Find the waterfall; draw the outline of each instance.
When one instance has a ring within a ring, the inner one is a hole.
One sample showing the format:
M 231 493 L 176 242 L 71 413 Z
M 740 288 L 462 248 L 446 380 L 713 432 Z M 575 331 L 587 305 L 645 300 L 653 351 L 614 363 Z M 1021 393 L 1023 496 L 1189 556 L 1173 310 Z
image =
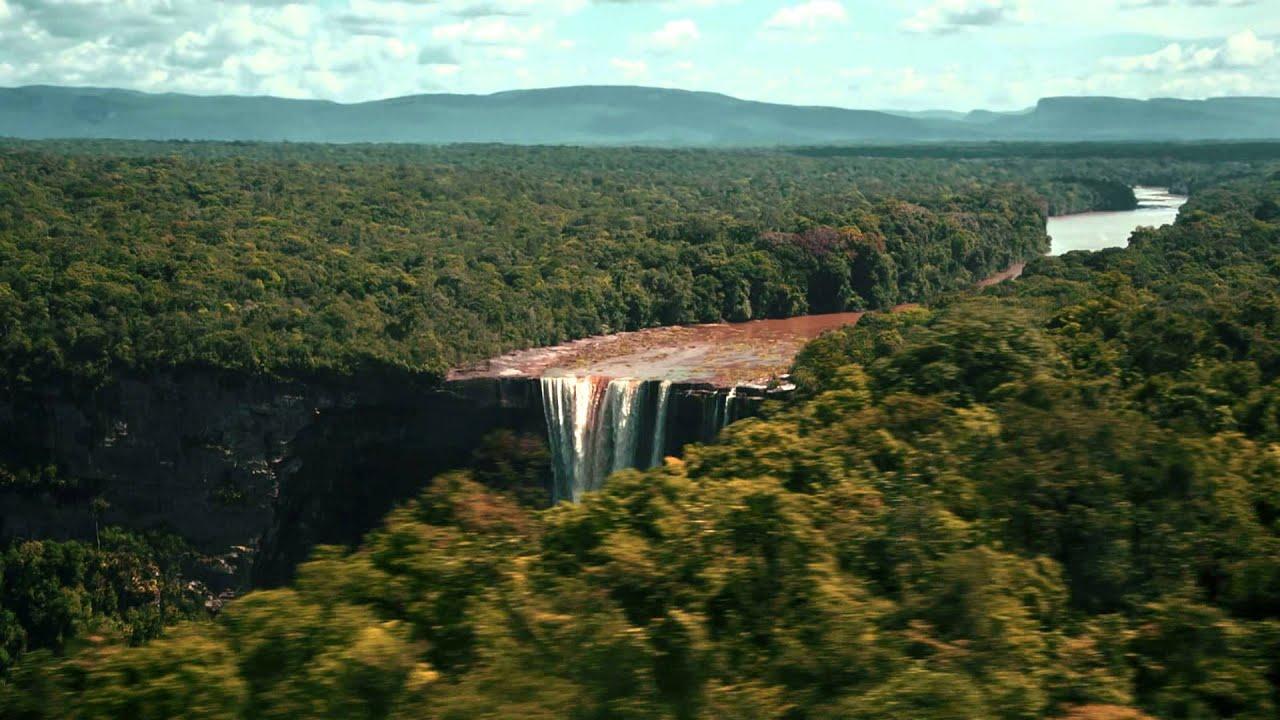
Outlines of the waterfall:
M 672 439 L 672 425 L 680 425 L 671 381 L 616 379 L 594 376 L 543 377 L 540 382 L 554 473 L 553 502 L 578 501 L 586 493 L 600 488 L 611 473 L 628 468 L 645 468 L 659 466 L 674 441 L 676 450 L 688 440 L 712 441 L 724 427 L 740 417 L 737 388 L 701 394 L 701 438 L 678 434 Z
M 732 387 L 725 391 L 717 391 L 703 395 L 702 406 L 701 441 L 706 442 L 714 441 L 721 431 L 730 424 L 739 418 L 738 392 L 736 387 Z
M 656 467 L 662 465 L 665 455 L 667 431 L 667 420 L 672 382 L 665 379 L 659 383 L 654 428 L 652 438 L 652 447 L 649 467 Z
M 613 436 L 613 446 L 612 461 L 605 475 L 615 470 L 638 466 L 637 448 L 639 443 L 646 384 L 629 380 L 616 380 L 609 383 L 606 396 L 606 427 L 611 428 Z M 607 433 L 599 433 L 603 436 Z
M 726 427 L 737 419 L 737 408 L 736 404 L 737 392 L 737 386 L 730 388 L 724 396 L 724 407 L 719 419 L 719 429 Z
M 548 429 L 548 438 L 553 461 L 555 481 L 552 494 L 555 501 L 574 498 L 574 482 L 575 470 L 586 462 L 587 447 L 585 441 L 592 414 L 592 400 L 597 384 L 590 378 L 542 378 L 541 383 L 544 413 Z
M 652 383 L 631 379 L 612 379 L 596 377 L 545 377 L 540 380 L 555 478 L 553 497 L 554 502 L 580 499 L 584 493 L 600 488 L 608 474 L 621 469 L 647 466 L 648 457 L 642 457 L 641 440 L 665 431 L 646 427 L 646 412 Z

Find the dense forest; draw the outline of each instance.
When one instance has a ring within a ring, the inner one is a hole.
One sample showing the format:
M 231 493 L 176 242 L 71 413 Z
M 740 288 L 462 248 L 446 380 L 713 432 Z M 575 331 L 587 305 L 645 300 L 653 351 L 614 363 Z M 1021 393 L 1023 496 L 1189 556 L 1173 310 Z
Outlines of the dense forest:
M 83 141 L 2 144 L 0 150 L 0 398 L 39 396 L 52 388 L 82 395 L 116 378 L 193 367 L 240 374 L 294 377 L 384 375 L 429 386 L 451 365 L 520 347 L 651 325 L 787 316 L 926 300 L 1044 251 L 1044 202 L 1010 178 L 986 180 L 982 168 L 957 168 L 946 162 L 813 160 L 776 153 L 496 147 L 424 147 Z M 200 614 L 214 597 L 192 580 L 217 561 L 184 546 L 181 528 L 133 525 L 91 538 L 16 538 L 4 551 L 0 670 L 27 648 L 59 647 L 101 625 L 140 640 L 164 622 Z M 113 510 L 101 478 L 81 478 L 51 460 L 43 437 L 17 432 L 0 441 L 0 490 L 7 497 L 89 509 L 95 529 Z M 214 502 L 235 504 L 237 488 L 216 484 Z
M 45 152 L 19 146 L 0 151 L 0 323 L 5 329 L 0 363 L 8 383 L 73 374 L 89 380 L 117 371 L 192 365 L 297 375 L 387 366 L 435 375 L 459 361 L 606 332 L 667 324 L 748 319 L 891 305 L 959 287 L 1045 250 L 1042 209 L 1035 195 L 1010 183 L 981 181 L 977 172 L 956 172 L 933 181 L 913 176 L 904 162 L 865 169 L 777 156 L 615 150 L 467 149 L 367 162 L 323 159 L 324 148 L 303 148 L 287 159 L 121 156 Z
M 543 510 L 500 488 L 528 470 L 520 458 L 438 478 L 354 549 L 322 548 L 288 588 L 247 594 L 216 613 L 183 570 L 196 559 L 177 537 L 105 527 L 92 540 L 12 542 L 0 557 L 0 716 L 26 718 L 508 717 L 555 718 L 1069 718 L 1076 720 L 1275 718 L 1280 698 L 1280 172 L 1243 161 L 1205 165 L 1155 155 L 1116 160 L 861 158 L 693 151 L 181 145 L 51 143 L 0 148 L 0 313 L 6 393 L 52 379 L 92 384 L 113 373 L 194 364 L 257 373 L 355 372 L 387 367 L 431 375 L 461 359 L 613 329 L 928 301 L 928 307 L 877 316 L 811 343 L 795 363 L 796 394 L 656 470 L 622 472 L 582 503 Z M 1174 227 L 1139 232 L 1128 249 L 1031 260 L 1022 279 L 973 293 L 972 280 L 1044 250 L 1043 213 L 1052 206 L 1114 202 L 1109 187 L 1169 175 L 1197 191 Z M 55 467 L 3 469 L 0 483 L 41 489 L 61 483 Z
M 1043 213 L 1122 208 L 1134 202 L 1124 185 L 1146 182 L 1188 188 L 1251 171 L 1252 163 L 1193 163 L 1156 149 L 1138 159 L 952 161 L 947 159 L 809 158 L 780 153 L 551 148 L 350 146 L 86 141 L 0 144 L 0 362 L 6 385 L 71 375 L 91 383 L 115 372 L 190 365 L 296 375 L 390 367 L 429 374 L 498 352 L 605 332 L 679 323 L 745 319 L 867 308 L 929 299 L 1044 251 Z

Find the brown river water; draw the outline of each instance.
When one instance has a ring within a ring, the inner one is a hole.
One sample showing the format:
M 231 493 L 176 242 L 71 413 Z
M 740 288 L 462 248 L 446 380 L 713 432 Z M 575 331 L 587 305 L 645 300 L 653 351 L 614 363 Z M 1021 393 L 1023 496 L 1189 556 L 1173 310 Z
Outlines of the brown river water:
M 802 345 L 827 331 L 856 323 L 864 313 L 849 312 L 733 323 L 672 326 L 586 338 L 551 347 L 517 351 L 450 372 L 450 381 L 479 377 L 527 377 L 586 376 L 648 380 L 667 380 L 679 383 L 705 383 L 720 386 L 763 384 L 786 372 Z

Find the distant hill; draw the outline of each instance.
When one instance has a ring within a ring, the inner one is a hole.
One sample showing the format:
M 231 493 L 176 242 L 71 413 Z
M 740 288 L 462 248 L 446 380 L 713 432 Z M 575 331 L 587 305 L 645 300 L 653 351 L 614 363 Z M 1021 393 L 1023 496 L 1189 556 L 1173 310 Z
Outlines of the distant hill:
M 971 121 L 979 120 L 987 130 L 1002 139 L 1071 140 L 1251 140 L 1280 138 L 1280 98 L 1248 97 L 1218 98 L 1203 100 L 1156 99 L 1145 101 L 1110 97 L 1059 97 L 1042 99 L 1033 111 L 1022 114 L 970 114 Z
M 747 146 L 972 140 L 1235 140 L 1280 138 L 1280 98 L 1225 98 L 1196 101 L 1162 99 L 1144 101 L 1097 97 L 1042 99 L 1034 109 L 1017 113 L 886 112 L 752 102 L 714 93 L 627 86 L 586 86 L 514 91 L 485 95 L 431 94 L 352 104 L 264 97 L 150 94 L 114 89 L 32 86 L 0 90 L 0 136 L 27 138 L 87 138 L 342 142 L 578 144 L 600 145 Z

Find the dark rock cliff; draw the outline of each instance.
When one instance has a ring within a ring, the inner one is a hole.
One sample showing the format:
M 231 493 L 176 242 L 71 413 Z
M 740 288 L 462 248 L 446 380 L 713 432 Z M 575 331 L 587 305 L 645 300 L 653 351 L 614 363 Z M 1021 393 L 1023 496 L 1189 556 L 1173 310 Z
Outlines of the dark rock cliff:
M 93 536 L 92 498 L 108 501 L 101 522 L 139 529 L 164 529 L 182 536 L 198 550 L 219 559 L 217 577 L 202 578 L 217 590 L 282 584 L 316 544 L 354 544 L 398 502 L 412 496 L 437 473 L 470 465 L 475 451 L 489 433 L 503 428 L 544 443 L 546 428 L 536 379 L 477 379 L 433 387 L 398 378 L 285 381 L 192 370 L 118 379 L 88 394 L 48 385 L 0 399 L 0 461 L 11 466 L 52 466 L 60 479 L 58 488 L 0 488 L 0 536 L 7 538 L 88 538 Z M 723 421 L 725 391 L 703 386 L 676 386 L 669 424 L 669 451 L 713 435 Z M 731 417 L 750 415 L 760 398 L 743 395 L 734 400 Z

